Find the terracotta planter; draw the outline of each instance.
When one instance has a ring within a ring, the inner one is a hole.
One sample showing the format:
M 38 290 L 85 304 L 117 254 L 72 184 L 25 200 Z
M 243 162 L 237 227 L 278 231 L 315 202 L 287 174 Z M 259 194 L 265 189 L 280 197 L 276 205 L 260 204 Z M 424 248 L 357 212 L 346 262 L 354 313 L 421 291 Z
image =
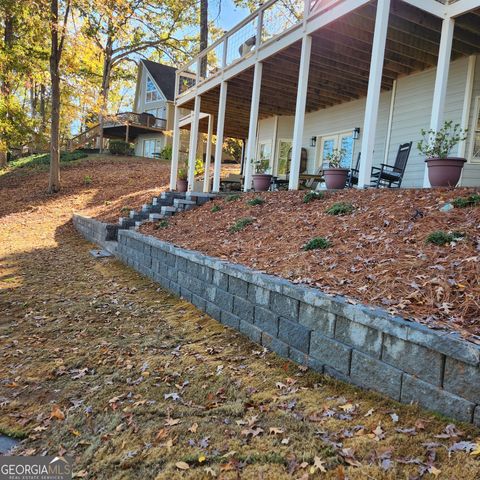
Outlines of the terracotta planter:
M 428 167 L 428 174 L 430 185 L 433 187 L 455 187 L 459 181 L 464 164 L 466 159 L 458 157 L 450 157 L 445 159 L 437 158 L 433 158 L 425 160 Z
M 268 191 L 270 187 L 272 176 L 273 175 L 267 174 L 256 174 L 252 175 L 253 182 L 253 186 L 255 191 Z
M 324 176 L 327 189 L 341 189 L 345 188 L 348 174 L 349 170 L 344 168 L 330 168 L 324 170 Z
M 187 192 L 188 185 L 188 181 L 186 180 L 177 179 L 177 184 L 176 184 L 178 193 L 179 192 Z

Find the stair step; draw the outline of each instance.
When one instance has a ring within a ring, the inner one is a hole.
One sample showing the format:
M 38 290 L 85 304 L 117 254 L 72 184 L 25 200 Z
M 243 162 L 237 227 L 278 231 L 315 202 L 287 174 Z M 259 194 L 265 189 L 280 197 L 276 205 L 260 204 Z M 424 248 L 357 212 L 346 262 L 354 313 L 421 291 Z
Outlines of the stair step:
M 154 222 L 159 220 L 165 217 L 160 213 L 150 213 L 149 217 L 149 221 Z

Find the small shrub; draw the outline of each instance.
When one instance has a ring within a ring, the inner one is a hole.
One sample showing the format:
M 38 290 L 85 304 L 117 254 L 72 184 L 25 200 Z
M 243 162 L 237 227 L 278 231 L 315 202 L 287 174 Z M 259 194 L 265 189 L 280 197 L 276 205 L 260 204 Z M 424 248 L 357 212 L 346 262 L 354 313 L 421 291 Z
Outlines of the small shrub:
M 166 145 L 159 153 L 159 159 L 161 159 L 171 161 L 172 157 L 172 145 Z
M 225 197 L 225 201 L 229 202 L 238 200 L 239 198 L 240 200 L 240 195 L 238 194 L 231 194 Z
M 130 153 L 131 149 L 130 144 L 127 142 L 123 140 L 110 140 L 109 145 L 109 152 L 113 155 L 126 155 Z
M 344 202 L 336 202 L 338 203 L 334 203 L 331 207 L 326 210 L 326 213 L 330 215 L 339 215 L 339 216 L 348 214 L 352 213 L 354 209 L 352 204 Z
M 323 237 L 315 237 L 306 243 L 302 248 L 306 251 L 318 249 L 325 249 L 330 248 L 331 244 L 329 240 Z
M 84 185 L 89 186 L 87 185 L 91 185 L 92 181 L 93 181 L 91 176 L 89 175 L 85 175 L 84 178 Z
M 215 213 L 221 210 L 221 207 L 218 205 L 213 205 L 210 212 Z
M 238 232 L 242 230 L 247 226 L 253 223 L 254 221 L 255 220 L 251 217 L 247 217 L 237 220 L 229 229 L 229 233 L 234 233 Z
M 464 234 L 461 232 L 454 232 L 448 233 L 439 229 L 438 231 L 433 232 L 427 236 L 426 241 L 427 243 L 431 243 L 437 245 L 442 246 L 458 240 L 464 237 Z
M 453 200 L 452 203 L 455 208 L 466 208 L 472 206 L 480 205 L 480 195 L 478 194 L 473 194 L 466 197 L 460 197 Z
M 261 205 L 265 203 L 265 200 L 259 197 L 255 197 L 255 198 L 247 200 L 247 202 L 246 202 L 248 206 L 252 206 Z
M 161 220 L 156 224 L 155 228 L 158 229 L 163 229 L 168 227 L 169 225 L 168 221 L 164 219 L 165 220 Z
M 125 206 L 121 208 L 120 213 L 123 214 L 129 214 L 130 210 L 132 210 L 132 208 L 127 206 Z
M 309 203 L 315 200 L 319 200 L 324 198 L 324 196 L 325 196 L 323 192 L 315 191 L 310 191 L 306 193 L 303 198 L 303 203 Z

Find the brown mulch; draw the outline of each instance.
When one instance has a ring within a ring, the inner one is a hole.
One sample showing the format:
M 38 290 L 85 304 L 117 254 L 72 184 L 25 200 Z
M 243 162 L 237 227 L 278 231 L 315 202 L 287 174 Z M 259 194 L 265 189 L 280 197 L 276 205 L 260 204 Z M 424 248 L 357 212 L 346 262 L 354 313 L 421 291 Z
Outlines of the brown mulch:
M 200 208 L 172 218 L 168 228 L 158 229 L 152 224 L 143 225 L 142 231 L 180 246 L 239 263 L 298 282 L 318 287 L 327 293 L 345 295 L 353 300 L 381 306 L 392 313 L 421 322 L 432 327 L 458 331 L 465 338 L 480 344 L 480 208 L 474 207 L 441 212 L 440 207 L 454 198 L 472 193 L 474 189 L 436 190 L 352 190 L 327 194 L 325 199 L 303 204 L 304 192 L 278 192 L 246 195 L 235 201 L 214 200 L 221 210 L 212 214 L 212 202 Z M 425 242 L 426 237 L 435 230 L 459 231 L 465 234 L 465 239 L 446 246 L 435 246 Z M 351 202 L 355 208 L 352 214 L 341 216 L 332 216 L 325 213 L 326 208 L 339 201 Z M 328 238 L 333 245 L 325 250 L 303 251 L 302 246 L 311 239 L 320 236 Z M 239 218 L 252 217 L 255 221 L 236 234 L 228 230 Z M 248 206 L 246 200 L 257 195 L 265 200 L 264 205 Z
M 170 166 L 168 162 L 134 157 L 119 157 L 107 155 L 91 155 L 86 159 L 61 166 L 61 191 L 55 197 L 46 192 L 48 184 L 48 172 L 43 168 L 33 169 L 27 168 L 4 173 L 0 177 L 0 225 L 3 217 L 25 210 L 30 211 L 39 210 L 41 206 L 47 208 L 55 201 L 62 200 L 66 215 L 70 217 L 73 211 L 81 211 L 87 215 L 96 216 L 103 221 L 116 222 L 123 209 L 137 208 L 168 187 Z

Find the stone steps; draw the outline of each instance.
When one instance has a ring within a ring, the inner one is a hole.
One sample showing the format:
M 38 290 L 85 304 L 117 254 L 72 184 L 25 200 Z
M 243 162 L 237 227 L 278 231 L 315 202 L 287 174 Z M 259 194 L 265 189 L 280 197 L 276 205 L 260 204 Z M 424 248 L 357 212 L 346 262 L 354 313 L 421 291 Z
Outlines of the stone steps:
M 202 205 L 214 199 L 217 195 L 215 194 L 199 192 L 188 192 L 184 193 L 174 192 L 163 192 L 158 196 L 153 198 L 151 203 L 143 204 L 140 210 L 131 210 L 128 217 L 120 217 L 118 225 L 109 226 L 108 235 L 108 240 L 117 240 L 118 236 L 118 230 L 123 229 L 138 229 L 144 222 L 155 222 L 182 212 L 190 210 Z

